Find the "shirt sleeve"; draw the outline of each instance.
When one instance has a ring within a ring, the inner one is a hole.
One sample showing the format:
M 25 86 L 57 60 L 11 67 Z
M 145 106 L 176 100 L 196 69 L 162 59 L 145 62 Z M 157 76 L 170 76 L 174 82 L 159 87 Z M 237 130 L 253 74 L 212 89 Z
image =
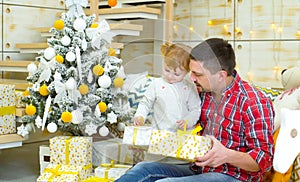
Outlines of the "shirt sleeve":
M 272 104 L 266 97 L 258 101 L 252 100 L 249 103 L 248 108 L 246 112 L 244 120 L 245 122 L 245 129 L 247 136 L 247 144 L 250 149 L 248 153 L 258 164 L 260 168 L 261 172 L 267 171 L 272 167 L 272 163 L 274 151 L 273 131 L 273 127 L 274 112 Z
M 134 117 L 141 116 L 145 119 L 143 120 L 145 120 L 150 111 L 153 106 L 156 96 L 155 90 L 155 86 L 156 80 L 154 79 L 148 87 L 143 97 L 139 103 L 138 107 L 134 116 Z

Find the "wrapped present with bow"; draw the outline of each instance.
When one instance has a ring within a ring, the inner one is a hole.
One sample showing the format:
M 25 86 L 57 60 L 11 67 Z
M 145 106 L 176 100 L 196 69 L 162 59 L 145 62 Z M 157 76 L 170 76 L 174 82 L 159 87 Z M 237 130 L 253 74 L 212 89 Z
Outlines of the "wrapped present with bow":
M 82 181 L 90 176 L 90 170 L 86 169 L 89 167 L 78 166 L 70 165 L 50 164 L 49 164 L 37 179 L 37 182 L 56 182 L 67 181 L 78 182 Z
M 113 160 L 109 163 L 101 164 L 100 166 L 95 169 L 95 176 L 98 177 L 108 180 L 112 180 L 113 181 L 117 179 L 121 176 L 126 173 L 126 171 L 130 169 L 133 166 L 129 165 L 115 164 Z
M 149 144 L 152 131 L 152 127 L 150 126 L 126 126 L 124 131 L 123 140 L 123 144 L 126 144 L 136 146 L 148 146 Z
M 16 133 L 16 123 L 15 119 L 16 107 L 16 98 L 15 89 L 14 85 L 10 85 L 0 84 L 0 134 L 3 134 Z
M 50 162 L 54 164 L 74 165 L 77 166 L 91 166 L 92 164 L 92 137 L 74 136 L 55 136 L 49 140 L 50 146 L 49 144 L 50 150 Z
M 205 153 L 211 149 L 212 145 L 210 138 L 202 136 L 198 136 L 197 133 L 202 129 L 200 125 L 191 131 L 186 131 L 186 127 L 184 127 L 184 130 L 178 130 L 177 133 L 164 130 L 153 130 L 151 137 L 149 146 L 148 153 L 155 154 L 159 154 L 165 156 L 188 160 L 189 161 L 193 161 L 197 157 L 203 156 Z

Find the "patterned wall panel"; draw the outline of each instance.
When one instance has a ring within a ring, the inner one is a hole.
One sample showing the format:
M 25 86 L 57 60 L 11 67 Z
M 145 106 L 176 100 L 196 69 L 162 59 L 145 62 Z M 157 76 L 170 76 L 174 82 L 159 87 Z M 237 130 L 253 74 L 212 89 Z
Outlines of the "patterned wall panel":
M 237 58 L 237 68 L 242 77 L 247 80 L 258 86 L 281 88 L 283 87 L 281 83 L 281 71 L 286 68 L 288 68 L 295 65 L 299 58 L 300 42 L 298 41 L 242 41 L 236 43 L 235 46 Z
M 236 4 L 236 27 L 240 29 L 242 35 L 236 38 L 241 39 L 258 39 L 262 40 L 283 39 L 295 39 L 299 38 L 300 33 L 297 32 L 300 30 L 300 1 L 290 0 L 275 0 L 265 1 L 255 0 L 247 1 L 243 0 Z
M 187 1 L 183 0 L 177 0 L 174 7 L 174 21 L 176 22 L 174 26 L 174 32 L 173 36 L 175 41 L 188 40 L 199 40 L 214 36 L 215 37 L 223 37 L 227 39 L 233 39 L 233 32 L 234 14 L 233 16 L 234 8 L 234 3 L 232 2 L 221 0 L 216 0 L 212 1 L 206 0 L 191 0 Z
M 26 6 L 35 6 L 40 7 L 55 8 L 64 9 L 65 7 L 65 0 L 3 0 L 3 3 L 6 4 L 10 4 Z
M 46 39 L 41 37 L 40 33 L 35 30 L 35 28 L 40 27 L 52 27 L 53 23 L 57 18 L 55 14 L 63 10 L 51 9 L 40 8 L 34 7 L 19 6 L 7 5 L 3 5 L 3 26 L 4 24 L 3 31 L 3 44 L 5 44 L 4 51 L 18 51 L 18 49 L 14 47 L 16 43 L 27 43 L 42 42 L 46 42 Z

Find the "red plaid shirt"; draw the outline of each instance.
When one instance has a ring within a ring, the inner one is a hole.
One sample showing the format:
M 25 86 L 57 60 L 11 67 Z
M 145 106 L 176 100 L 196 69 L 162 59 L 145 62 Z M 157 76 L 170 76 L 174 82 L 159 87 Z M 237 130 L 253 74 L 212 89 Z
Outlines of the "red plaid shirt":
M 215 168 L 207 167 L 202 168 L 202 172 L 218 172 L 225 173 L 242 181 L 262 181 L 263 174 L 271 168 L 274 150 L 273 135 L 273 128 L 274 111 L 271 101 L 262 93 L 248 83 L 242 80 L 236 72 L 234 81 L 225 91 L 219 106 L 214 102 L 213 98 L 209 92 L 200 94 L 202 102 L 202 110 L 200 118 L 200 122 L 204 129 L 202 135 L 214 135 L 225 147 L 242 152 L 247 152 L 258 164 L 260 168 L 260 172 L 249 172 L 227 163 Z

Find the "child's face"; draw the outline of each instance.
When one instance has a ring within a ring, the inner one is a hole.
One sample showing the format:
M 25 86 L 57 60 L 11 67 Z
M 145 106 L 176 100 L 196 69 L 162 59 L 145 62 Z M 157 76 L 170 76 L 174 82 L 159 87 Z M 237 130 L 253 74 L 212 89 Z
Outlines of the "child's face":
M 174 69 L 169 67 L 166 65 L 164 65 L 164 68 L 162 74 L 163 74 L 163 78 L 169 83 L 174 83 L 182 81 L 185 76 L 186 76 L 187 72 L 185 70 L 178 68 L 177 67 L 174 71 Z

